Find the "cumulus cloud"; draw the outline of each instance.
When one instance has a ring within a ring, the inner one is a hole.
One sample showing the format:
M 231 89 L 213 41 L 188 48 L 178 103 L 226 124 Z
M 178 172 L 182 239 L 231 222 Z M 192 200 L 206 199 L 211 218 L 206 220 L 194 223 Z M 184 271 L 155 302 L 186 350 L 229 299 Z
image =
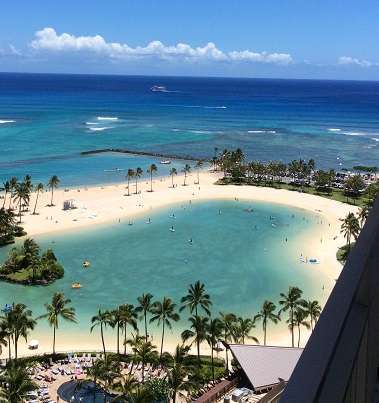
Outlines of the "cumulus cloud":
M 229 52 L 228 56 L 231 60 L 240 61 L 262 62 L 267 63 L 289 64 L 293 62 L 291 55 L 286 53 L 271 53 L 263 52 L 259 53 L 246 50 L 243 51 L 235 51 Z
M 361 59 L 356 58 L 348 56 L 343 56 L 338 59 L 338 64 L 343 65 L 353 65 L 362 67 L 366 67 L 379 66 L 379 63 L 375 63 L 367 60 Z
M 253 52 L 249 50 L 225 52 L 217 48 L 215 44 L 211 42 L 201 47 L 194 47 L 185 43 L 180 43 L 168 46 L 159 41 L 153 41 L 144 46 L 140 46 L 132 47 L 127 44 L 115 42 L 107 42 L 101 35 L 89 36 L 77 36 L 66 33 L 58 34 L 54 28 L 48 27 L 35 33 L 35 39 L 30 43 L 30 47 L 35 51 L 40 52 L 50 52 L 55 53 L 68 52 L 72 53 L 89 52 L 96 55 L 109 57 L 111 59 L 125 59 L 151 57 L 159 58 L 163 60 L 178 59 L 189 61 L 225 61 L 286 64 L 292 63 L 292 59 L 291 55 L 284 53 Z

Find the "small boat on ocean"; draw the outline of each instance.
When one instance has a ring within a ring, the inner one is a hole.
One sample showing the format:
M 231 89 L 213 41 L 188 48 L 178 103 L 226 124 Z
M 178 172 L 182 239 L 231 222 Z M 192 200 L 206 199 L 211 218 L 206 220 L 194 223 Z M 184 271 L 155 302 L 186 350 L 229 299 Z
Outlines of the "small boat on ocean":
M 82 285 L 79 283 L 72 283 L 72 286 L 70 286 L 74 289 L 78 289 L 82 288 Z
M 165 86 L 161 86 L 155 85 L 150 88 L 150 90 L 153 92 L 167 92 L 167 90 Z
M 159 162 L 161 163 L 160 164 L 166 165 L 171 164 L 171 161 L 169 160 L 163 160 Z
M 87 260 L 85 260 L 82 265 L 83 265 L 83 268 L 87 268 L 90 267 L 91 263 Z

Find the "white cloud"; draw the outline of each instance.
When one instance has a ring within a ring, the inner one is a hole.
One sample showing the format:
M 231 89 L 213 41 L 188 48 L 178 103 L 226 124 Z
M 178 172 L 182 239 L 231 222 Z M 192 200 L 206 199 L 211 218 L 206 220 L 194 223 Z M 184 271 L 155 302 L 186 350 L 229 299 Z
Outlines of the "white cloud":
M 343 65 L 353 65 L 363 67 L 367 67 L 378 66 L 379 64 L 379 63 L 375 63 L 367 60 L 355 58 L 348 56 L 343 56 L 338 59 L 338 64 Z
M 202 47 L 194 47 L 185 43 L 179 43 L 175 45 L 168 46 L 159 41 L 153 41 L 145 46 L 140 46 L 132 47 L 126 44 L 114 42 L 107 42 L 101 35 L 89 36 L 77 36 L 66 33 L 58 34 L 53 28 L 47 27 L 35 33 L 35 39 L 29 44 L 33 51 L 58 53 L 65 52 L 89 52 L 96 55 L 109 57 L 111 59 L 124 59 L 150 57 L 154 57 L 164 60 L 181 59 L 187 61 L 227 61 L 284 64 L 288 64 L 293 61 L 291 55 L 284 53 L 270 53 L 264 52 L 260 53 L 249 51 L 251 50 L 224 52 L 217 48 L 215 44 L 211 42 Z
M 228 56 L 231 60 L 240 61 L 262 62 L 267 63 L 289 64 L 293 62 L 291 55 L 286 53 L 271 53 L 264 52 L 260 53 L 254 52 L 247 50 L 242 51 L 235 51 L 229 52 Z

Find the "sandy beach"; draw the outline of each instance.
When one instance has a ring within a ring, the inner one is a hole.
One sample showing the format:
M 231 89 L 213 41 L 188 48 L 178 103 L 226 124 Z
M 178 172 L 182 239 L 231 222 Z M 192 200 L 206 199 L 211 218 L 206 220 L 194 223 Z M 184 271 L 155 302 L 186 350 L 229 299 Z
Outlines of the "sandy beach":
M 329 279 L 330 290 L 340 273 L 342 267 L 336 259 L 337 248 L 345 243 L 340 231 L 340 219 L 351 211 L 356 211 L 355 207 L 317 196 L 292 191 L 250 186 L 223 186 L 214 184 L 220 175 L 211 172 L 201 172 L 200 177 L 200 184 L 196 184 L 197 174 L 193 173 L 187 177 L 187 186 L 183 186 L 184 177 L 180 175 L 174 178 L 175 187 L 172 187 L 171 177 L 158 177 L 153 179 L 153 192 L 150 192 L 150 181 L 146 179 L 139 182 L 138 187 L 139 194 L 135 194 L 135 182 L 131 183 L 129 197 L 126 183 L 103 186 L 59 189 L 54 192 L 54 206 L 49 208 L 51 194 L 47 191 L 41 194 L 37 208 L 38 216 L 27 213 L 23 216 L 23 225 L 29 236 L 76 229 L 103 224 L 133 220 L 136 216 L 175 203 L 216 199 L 232 199 L 258 201 L 283 204 L 313 212 L 329 224 L 323 232 L 305 240 L 303 245 L 299 246 L 301 252 L 309 256 L 315 256 L 323 263 L 318 265 L 307 265 Z M 62 336 L 57 341 L 57 349 L 63 351 L 99 349 L 100 345 L 97 335 L 80 338 Z M 282 333 L 273 333 L 269 344 L 289 345 L 289 332 Z M 50 351 L 51 335 L 47 333 L 41 343 L 41 348 L 38 352 Z M 75 209 L 63 211 L 63 201 L 74 199 Z M 171 351 L 178 341 L 168 335 L 166 347 Z M 23 340 L 20 344 L 20 354 L 31 354 Z M 109 336 L 109 348 L 113 349 L 113 337 Z M 33 210 L 35 198 L 34 193 L 31 202 L 31 210 Z M 309 336 L 304 332 L 304 341 Z

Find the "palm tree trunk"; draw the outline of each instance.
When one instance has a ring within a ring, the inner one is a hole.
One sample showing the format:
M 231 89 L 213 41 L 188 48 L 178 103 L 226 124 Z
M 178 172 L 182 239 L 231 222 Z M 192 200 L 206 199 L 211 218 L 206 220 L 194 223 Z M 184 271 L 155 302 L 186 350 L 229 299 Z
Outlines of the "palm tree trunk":
M 165 324 L 163 320 L 162 333 L 161 345 L 160 354 L 160 361 L 161 361 L 163 350 L 164 335 L 165 333 Z
M 130 179 L 128 176 L 128 196 L 130 196 Z
M 37 192 L 35 204 L 33 214 L 34 215 L 36 214 L 36 210 L 39 194 L 39 189 Z
M 55 355 L 55 350 L 56 334 L 56 327 L 54 324 L 53 331 L 53 355 Z
M 120 355 L 120 348 L 119 350 L 120 344 L 120 325 L 118 320 L 117 325 L 117 354 Z
M 53 206 L 53 199 L 54 189 L 52 186 L 51 191 L 51 206 Z
M 264 344 L 266 347 L 266 341 L 267 325 L 265 321 L 263 323 L 264 339 Z
M 147 323 L 147 315 L 145 310 L 144 314 L 145 330 L 145 340 L 147 343 L 148 339 Z
M 174 391 L 172 396 L 173 402 L 174 403 L 176 403 L 176 391 Z
M 212 342 L 211 347 L 211 359 L 212 371 L 212 375 L 213 383 L 215 383 L 215 379 L 214 366 L 214 346 Z
M 14 343 L 15 356 L 15 360 L 17 361 L 18 355 L 18 338 L 15 338 Z
M 151 179 L 150 177 L 151 181 L 150 180 L 151 184 L 150 192 L 153 192 L 152 183 L 152 172 L 150 173 Z
M 135 188 L 135 194 L 137 194 L 138 180 L 136 177 Z
M 19 223 L 21 223 L 21 212 L 22 200 L 20 197 L 19 206 Z
M 300 325 L 298 325 L 298 348 L 300 345 Z
M 144 383 L 145 375 L 145 362 L 143 359 L 142 364 L 142 383 Z
M 103 330 L 103 325 L 101 322 L 100 328 L 101 332 L 102 345 L 103 345 L 104 356 L 106 359 L 106 355 L 105 344 Z
M 200 343 L 198 337 L 197 338 L 197 352 L 198 364 L 199 370 L 201 366 L 200 355 Z
M 126 331 L 127 327 L 125 322 L 124 327 L 124 355 L 126 355 Z
M 8 352 L 9 362 L 10 362 L 12 357 L 11 356 L 11 338 L 12 337 L 8 336 Z
M 172 181 L 172 188 L 174 188 L 174 175 L 171 175 Z
M 294 347 L 294 330 L 293 315 L 293 311 L 292 308 L 290 312 L 291 318 L 290 316 L 291 328 L 292 343 L 292 347 Z

